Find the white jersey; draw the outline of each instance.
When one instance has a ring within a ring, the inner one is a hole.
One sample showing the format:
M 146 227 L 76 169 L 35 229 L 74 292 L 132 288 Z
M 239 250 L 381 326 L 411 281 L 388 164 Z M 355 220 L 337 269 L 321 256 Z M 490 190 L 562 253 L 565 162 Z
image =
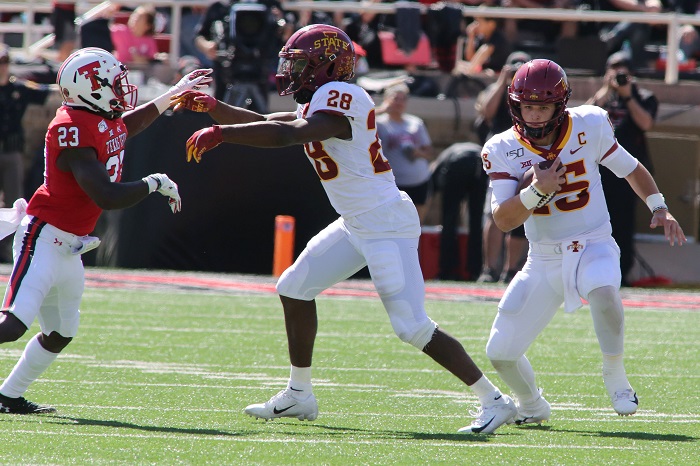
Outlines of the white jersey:
M 604 110 L 596 106 L 585 105 L 568 109 L 558 137 L 550 148 L 536 147 L 525 140 L 512 128 L 490 138 L 482 150 L 482 161 L 493 187 L 492 206 L 496 206 L 513 196 L 525 172 L 537 162 L 554 159 L 558 154 L 566 169 L 566 181 L 561 190 L 547 206 L 536 209 L 525 223 L 526 236 L 530 242 L 556 243 L 575 237 L 582 238 L 597 238 L 610 235 L 612 231 L 601 182 L 600 165 L 604 165 L 619 177 L 626 177 L 637 165 L 637 160 L 616 142 L 612 126 Z
M 390 165 L 384 156 L 379 138 L 377 134 L 374 102 L 364 89 L 354 84 L 343 82 L 329 82 L 319 88 L 314 94 L 310 103 L 297 107 L 297 117 L 306 118 L 318 112 L 323 112 L 347 116 L 352 128 L 352 138 L 348 140 L 335 138 L 304 144 L 305 151 L 316 171 L 334 209 L 343 217 L 353 217 L 371 210 L 400 197 Z

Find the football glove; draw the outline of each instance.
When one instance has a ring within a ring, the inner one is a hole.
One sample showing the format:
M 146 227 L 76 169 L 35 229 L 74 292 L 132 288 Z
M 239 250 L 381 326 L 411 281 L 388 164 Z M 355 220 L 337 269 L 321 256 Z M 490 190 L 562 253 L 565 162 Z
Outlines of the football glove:
M 149 187 L 149 193 L 156 191 L 169 198 L 168 202 L 173 213 L 178 213 L 181 209 L 181 199 L 178 191 L 178 187 L 176 183 L 170 179 L 167 175 L 158 173 L 159 174 L 152 174 L 144 178 L 143 181 L 147 183 Z
M 171 106 L 174 104 L 173 111 L 177 112 L 183 109 L 186 109 L 195 112 L 208 112 L 214 108 L 218 103 L 217 99 L 202 92 L 191 90 L 187 90 L 171 97 Z
M 190 162 L 194 159 L 198 164 L 201 160 L 201 157 L 203 153 L 216 147 L 222 143 L 223 139 L 221 127 L 215 124 L 214 126 L 198 130 L 188 139 L 186 144 L 187 152 L 187 162 Z
M 159 112 L 161 114 L 171 106 L 171 97 L 182 92 L 193 89 L 195 90 L 207 88 L 214 79 L 209 75 L 212 73 L 212 69 L 198 69 L 189 73 L 179 80 L 179 82 L 173 86 L 165 93 L 156 98 L 152 101 L 155 105 Z
M 196 90 L 207 88 L 213 79 L 210 75 L 213 70 L 211 69 L 198 69 L 189 73 L 180 79 L 179 82 L 170 88 L 171 95 L 173 95 L 184 91 L 193 89 Z

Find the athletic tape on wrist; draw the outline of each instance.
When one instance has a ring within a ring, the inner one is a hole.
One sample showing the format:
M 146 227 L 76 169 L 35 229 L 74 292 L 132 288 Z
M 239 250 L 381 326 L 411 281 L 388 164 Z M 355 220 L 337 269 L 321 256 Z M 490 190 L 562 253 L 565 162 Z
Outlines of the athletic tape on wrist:
M 170 107 L 171 101 L 171 97 L 177 93 L 177 89 L 173 90 L 172 87 L 168 92 L 156 98 L 152 101 L 155 105 L 159 112 L 161 114 Z
M 540 194 L 538 190 L 532 185 L 520 190 L 519 196 L 521 201 L 527 210 L 531 210 L 535 208 L 538 204 L 545 196 L 544 194 Z
M 665 209 L 666 211 L 668 208 L 666 204 L 664 196 L 660 193 L 656 193 L 651 195 L 646 198 L 646 203 L 651 212 L 654 213 L 659 210 Z

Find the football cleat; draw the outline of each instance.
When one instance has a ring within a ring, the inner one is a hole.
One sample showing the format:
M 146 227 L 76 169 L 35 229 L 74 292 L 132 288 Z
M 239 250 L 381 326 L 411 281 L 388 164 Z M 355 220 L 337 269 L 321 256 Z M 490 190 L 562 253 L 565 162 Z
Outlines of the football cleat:
M 7 397 L 1 394 L 0 395 L 0 413 L 15 414 L 43 414 L 56 412 L 56 409 L 50 406 L 40 405 L 36 403 L 28 401 L 24 397 L 14 398 Z
M 614 397 L 611 397 L 612 404 L 616 412 L 621 416 L 626 416 L 635 414 L 638 408 L 638 398 L 635 391 L 631 388 L 629 389 L 622 390 L 615 392 Z
M 311 393 L 304 401 L 296 399 L 293 395 L 293 389 L 289 387 L 278 393 L 265 403 L 255 404 L 250 405 L 245 408 L 245 413 L 254 417 L 267 420 L 284 417 L 293 417 L 302 420 L 314 421 L 318 415 L 318 408 L 315 396 Z
M 471 433 L 475 434 L 480 433 L 486 434 L 493 433 L 499 427 L 504 424 L 508 423 L 517 415 L 518 411 L 514 401 L 508 395 L 502 395 L 502 402 L 485 407 L 481 407 L 477 412 L 469 412 L 476 418 L 470 425 L 459 429 L 457 433 Z
M 542 395 L 542 391 L 540 388 L 540 396 L 536 401 L 525 405 L 521 404 L 518 404 L 518 414 L 514 417 L 513 422 L 518 425 L 527 424 L 541 424 L 542 422 L 549 421 L 551 414 L 551 405 Z

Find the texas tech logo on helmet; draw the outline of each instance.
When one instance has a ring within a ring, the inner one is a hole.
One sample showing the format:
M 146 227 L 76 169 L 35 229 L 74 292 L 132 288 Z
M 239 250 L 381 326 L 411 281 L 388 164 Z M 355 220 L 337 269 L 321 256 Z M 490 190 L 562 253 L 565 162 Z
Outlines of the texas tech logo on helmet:
M 99 62 L 95 61 L 93 62 L 82 66 L 78 68 L 77 72 L 78 74 L 86 77 L 91 83 L 91 87 L 93 91 L 99 90 L 102 86 L 102 82 L 98 78 L 97 71 L 99 67 Z

